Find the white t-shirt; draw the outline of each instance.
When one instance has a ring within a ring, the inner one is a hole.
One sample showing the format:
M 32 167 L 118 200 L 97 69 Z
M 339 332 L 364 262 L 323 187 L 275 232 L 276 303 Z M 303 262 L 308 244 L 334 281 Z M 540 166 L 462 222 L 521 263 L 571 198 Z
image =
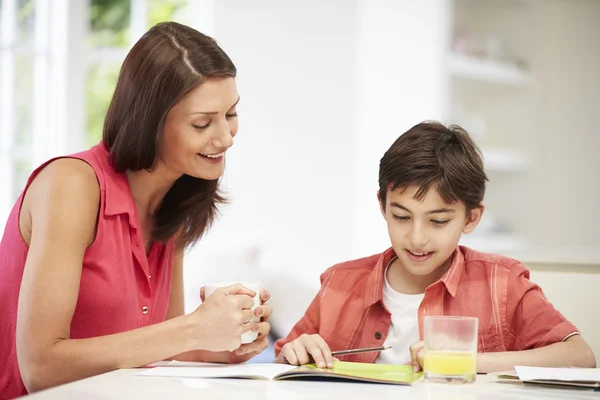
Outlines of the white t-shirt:
M 391 346 L 390 349 L 380 352 L 374 363 L 383 364 L 404 364 L 411 361 L 409 346 L 419 341 L 418 316 L 418 309 L 420 304 L 424 297 L 424 293 L 422 294 L 410 295 L 397 292 L 390 286 L 387 277 L 387 268 L 384 275 L 383 296 L 383 302 L 386 307 L 391 313 L 391 324 L 385 341 L 383 346 Z

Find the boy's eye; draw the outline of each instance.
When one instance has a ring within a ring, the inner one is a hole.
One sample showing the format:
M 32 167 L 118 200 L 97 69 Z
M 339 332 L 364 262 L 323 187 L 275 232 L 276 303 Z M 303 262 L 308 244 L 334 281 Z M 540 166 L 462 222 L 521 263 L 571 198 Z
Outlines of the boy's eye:
M 393 214 L 392 214 L 394 219 L 402 221 L 406 221 L 410 219 L 410 217 L 406 216 L 400 216 Z
M 449 220 L 432 220 L 433 223 L 440 226 L 446 225 L 446 224 L 451 221 Z
M 237 112 L 234 112 L 226 114 L 226 117 L 229 118 L 233 118 L 238 116 Z

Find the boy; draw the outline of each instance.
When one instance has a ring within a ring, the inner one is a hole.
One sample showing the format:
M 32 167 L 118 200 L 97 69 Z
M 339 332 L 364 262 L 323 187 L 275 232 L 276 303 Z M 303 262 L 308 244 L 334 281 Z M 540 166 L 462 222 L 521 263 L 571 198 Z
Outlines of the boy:
M 467 133 L 458 126 L 446 127 L 434 121 L 416 125 L 397 139 L 380 161 L 378 198 L 382 214 L 386 221 L 392 247 L 381 254 L 336 265 L 326 271 L 321 277 L 321 289 L 302 318 L 287 337 L 276 342 L 275 347 L 278 362 L 297 365 L 311 362 L 311 358 L 321 367 L 333 367 L 331 351 L 388 345 L 393 347 L 380 353 L 364 353 L 341 357 L 345 361 L 398 364 L 411 363 L 415 371 L 421 370 L 423 363 L 422 322 L 425 315 L 454 315 L 479 317 L 479 329 L 477 369 L 481 373 L 513 369 L 515 365 L 595 367 L 595 356 L 575 327 L 560 314 L 544 296 L 542 290 L 529 279 L 529 271 L 519 262 L 502 256 L 481 253 L 458 244 L 462 234 L 470 233 L 478 224 L 484 211 L 483 200 L 487 180 L 480 151 Z

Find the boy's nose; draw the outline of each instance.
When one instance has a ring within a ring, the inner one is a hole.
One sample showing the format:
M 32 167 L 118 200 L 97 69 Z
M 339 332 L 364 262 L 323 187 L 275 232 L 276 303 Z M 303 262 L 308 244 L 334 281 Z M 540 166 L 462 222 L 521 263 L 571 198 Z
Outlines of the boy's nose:
M 417 227 L 414 227 L 411 233 L 411 244 L 417 249 L 422 249 L 422 248 L 427 242 L 426 236 L 421 228 Z

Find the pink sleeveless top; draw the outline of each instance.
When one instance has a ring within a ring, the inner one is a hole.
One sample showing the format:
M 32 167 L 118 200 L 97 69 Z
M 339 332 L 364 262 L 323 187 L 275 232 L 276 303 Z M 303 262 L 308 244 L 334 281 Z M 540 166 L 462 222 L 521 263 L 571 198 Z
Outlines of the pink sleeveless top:
M 126 175 L 114 171 L 108 160 L 108 152 L 101 143 L 89 150 L 66 157 L 81 159 L 88 163 L 95 171 L 100 187 L 100 204 L 96 238 L 84 255 L 78 300 L 71 323 L 71 338 L 85 338 L 111 334 L 134 329 L 165 321 L 170 295 L 174 249 L 172 241 L 164 244 L 155 242 L 147 257 L 145 252 L 139 220 Z M 8 219 L 0 247 L 0 399 L 11 398 L 27 393 L 22 381 L 17 361 L 16 346 L 16 326 L 18 297 L 28 250 L 21 236 L 19 228 L 19 211 L 25 190 L 17 201 Z M 28 181 L 26 189 L 33 179 L 52 159 L 34 171 Z

